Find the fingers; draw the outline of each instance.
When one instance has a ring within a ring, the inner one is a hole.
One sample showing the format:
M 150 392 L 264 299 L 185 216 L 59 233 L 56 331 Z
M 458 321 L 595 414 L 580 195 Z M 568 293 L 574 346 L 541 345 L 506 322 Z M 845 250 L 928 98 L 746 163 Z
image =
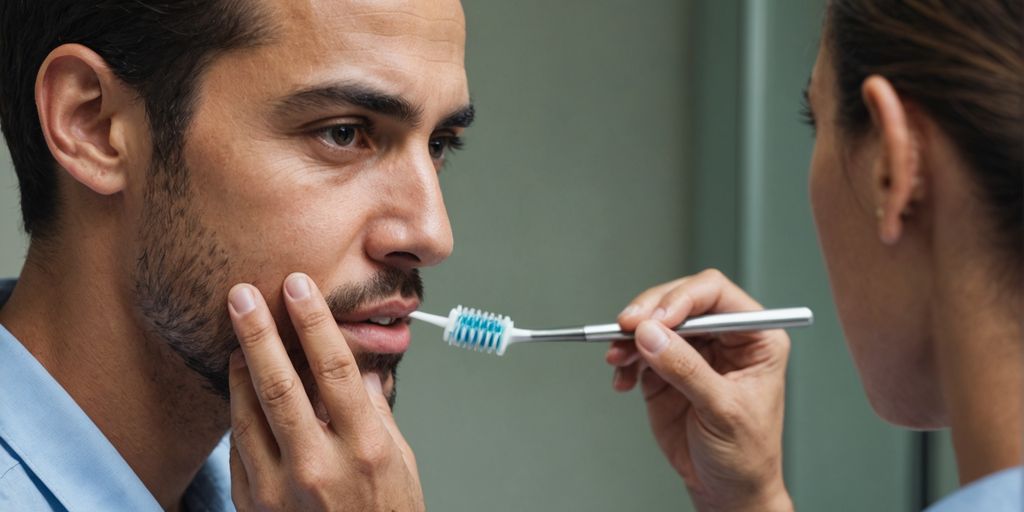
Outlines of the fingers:
M 663 309 L 659 310 L 658 306 L 665 292 L 682 283 L 689 278 L 683 278 L 653 287 L 641 293 L 619 314 L 618 319 L 620 326 L 624 331 L 631 332 L 635 330 L 640 321 L 647 319 L 661 320 L 669 313 Z
M 692 346 L 672 331 L 655 321 L 645 321 L 638 326 L 636 333 L 636 344 L 648 365 L 663 379 L 684 394 L 690 402 L 700 409 L 710 409 L 724 394 L 728 384 Z
M 624 330 L 633 330 L 643 320 L 652 319 L 670 327 L 675 327 L 690 317 L 706 314 L 762 310 L 762 306 L 719 271 L 712 269 L 649 289 L 641 294 L 620 314 L 619 323 Z M 761 337 L 760 332 L 746 332 L 730 333 L 721 337 L 725 345 L 742 344 Z
M 414 478 L 419 482 L 419 476 L 414 454 L 397 425 L 390 405 L 383 391 L 383 387 L 379 375 L 375 373 L 368 373 L 363 378 L 363 384 L 375 410 L 390 436 L 397 444 L 406 465 L 411 471 Z
M 632 340 L 619 340 L 611 343 L 611 345 L 605 356 L 607 364 L 620 367 L 632 364 L 639 360 L 639 354 Z
M 391 437 L 401 445 L 408 446 L 395 421 L 391 408 L 383 391 L 383 386 L 379 375 L 375 373 L 369 373 L 363 377 L 363 384 L 376 415 L 379 418 Z M 411 456 L 411 449 L 409 453 Z
M 679 419 L 687 413 L 690 406 L 688 398 L 683 394 L 674 390 L 673 386 L 667 382 L 654 371 L 647 371 L 642 374 L 640 386 L 644 399 L 647 405 L 648 413 L 652 429 L 658 437 L 671 432 L 672 430 L 682 428 Z M 685 449 L 685 442 L 679 447 Z
M 251 285 L 240 284 L 233 287 L 229 293 L 229 311 L 259 402 L 282 455 L 286 457 L 293 453 L 301 453 L 318 445 L 322 432 L 308 397 L 280 338 L 271 314 L 258 290 Z
M 305 353 L 331 421 L 328 428 L 317 417 L 279 335 L 271 314 L 258 291 L 250 285 L 236 285 L 229 294 L 229 312 L 242 349 L 231 358 L 230 374 L 233 433 L 231 459 L 233 498 L 241 511 L 255 506 L 275 510 L 309 510 L 312 504 L 344 503 L 354 510 L 369 510 L 371 505 L 390 504 L 390 509 L 423 510 L 422 490 L 411 451 L 395 424 L 376 373 L 364 383 L 353 355 L 318 289 L 306 275 L 294 274 L 285 284 L 284 297 L 285 305 Z M 347 425 L 363 425 L 362 429 L 336 435 L 329 430 Z
M 638 378 L 644 367 L 643 362 L 635 362 L 628 365 L 617 367 L 614 372 L 613 383 L 613 389 L 620 392 L 626 392 L 632 390 L 636 385 Z
M 631 390 L 636 384 L 639 371 L 639 364 L 641 356 L 632 340 L 617 340 L 612 343 L 605 357 L 607 363 L 615 367 L 613 378 L 613 389 L 617 391 L 624 392 Z
M 655 310 L 664 312 L 660 318 L 651 317 L 652 320 L 657 320 L 666 326 L 671 327 L 679 326 L 686 318 L 692 314 L 701 314 L 701 312 L 693 311 L 695 305 L 693 296 L 695 285 L 700 281 L 700 275 L 670 289 L 661 296 Z
M 230 407 L 232 430 L 232 452 L 239 451 L 240 461 L 250 473 L 256 475 L 275 466 L 279 456 L 279 449 L 268 424 L 264 416 L 241 351 L 237 350 L 232 355 L 229 367 Z
M 701 272 L 674 289 L 663 297 L 660 305 L 667 308 L 680 307 L 686 307 L 687 316 L 724 312 L 750 311 L 764 309 L 761 305 L 719 271 L 713 269 Z
M 655 287 L 639 294 L 619 316 L 619 322 L 624 330 L 634 330 L 639 323 L 646 319 L 658 320 L 665 325 L 674 326 L 682 322 L 686 317 L 717 312 L 728 312 L 758 310 L 763 308 L 741 289 L 719 271 L 712 269 Z
M 654 320 L 665 326 L 674 327 L 684 322 L 688 317 L 719 312 L 745 311 L 762 309 L 758 303 L 716 269 L 706 271 L 653 287 L 638 295 L 620 315 L 618 320 L 624 331 L 636 330 L 643 320 Z M 613 388 L 625 392 L 635 386 L 638 374 L 636 362 L 641 354 L 632 342 L 613 342 L 606 356 L 606 361 L 617 368 L 613 380 Z M 725 346 L 741 344 L 761 338 L 760 333 L 735 333 L 720 337 Z
M 247 473 L 238 450 L 233 439 L 232 439 L 229 460 L 231 479 L 231 496 L 236 510 L 251 510 L 251 496 Z
M 320 391 L 320 397 L 331 419 L 331 428 L 337 433 L 365 433 L 366 421 L 374 421 L 373 406 L 367 398 L 367 393 L 355 358 L 321 293 L 315 283 L 303 273 L 292 273 L 285 281 L 284 288 L 286 306 Z

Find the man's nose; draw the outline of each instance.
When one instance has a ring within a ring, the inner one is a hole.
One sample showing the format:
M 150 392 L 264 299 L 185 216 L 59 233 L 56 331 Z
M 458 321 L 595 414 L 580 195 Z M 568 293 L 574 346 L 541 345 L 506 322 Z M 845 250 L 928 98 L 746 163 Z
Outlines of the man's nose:
M 367 251 L 371 258 L 392 267 L 407 269 L 436 265 L 452 254 L 453 236 L 434 163 L 425 150 L 401 162 L 401 167 L 389 175 L 389 182 L 382 197 L 385 202 L 382 206 L 382 214 L 372 227 L 367 242 Z

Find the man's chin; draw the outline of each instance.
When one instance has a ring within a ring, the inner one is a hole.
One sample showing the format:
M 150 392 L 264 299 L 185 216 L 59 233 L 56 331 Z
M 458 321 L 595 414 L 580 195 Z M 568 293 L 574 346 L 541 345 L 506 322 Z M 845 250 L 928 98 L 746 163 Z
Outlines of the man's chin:
M 393 409 L 397 399 L 397 369 L 403 357 L 403 353 L 359 353 L 354 356 L 362 375 L 372 372 L 380 376 L 383 392 L 389 406 Z M 320 392 L 305 355 L 301 350 L 288 351 L 290 358 L 318 417 L 324 421 L 328 421 L 329 416 L 320 396 Z M 200 367 L 186 357 L 185 362 L 205 380 L 205 387 L 228 403 L 230 402 L 230 392 L 227 385 L 228 371 L 226 360 L 222 369 L 215 371 L 205 367 Z

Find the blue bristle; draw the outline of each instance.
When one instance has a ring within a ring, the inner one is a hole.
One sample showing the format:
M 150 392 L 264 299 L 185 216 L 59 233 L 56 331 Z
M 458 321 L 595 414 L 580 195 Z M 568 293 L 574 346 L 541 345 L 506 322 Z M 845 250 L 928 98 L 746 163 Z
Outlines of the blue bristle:
M 504 317 L 470 308 L 461 310 L 457 319 L 455 328 L 452 330 L 450 342 L 469 348 L 488 351 L 494 351 L 500 349 L 499 345 L 505 330 Z

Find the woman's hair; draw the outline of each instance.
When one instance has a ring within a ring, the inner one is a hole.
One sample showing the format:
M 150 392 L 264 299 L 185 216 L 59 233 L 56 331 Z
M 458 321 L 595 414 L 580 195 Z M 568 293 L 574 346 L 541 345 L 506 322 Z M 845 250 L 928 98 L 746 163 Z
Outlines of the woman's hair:
M 900 95 L 920 105 L 947 133 L 969 165 L 972 181 L 991 218 L 996 247 L 1004 251 L 1013 272 L 1020 272 L 1024 254 L 1024 70 L 1024 0 L 831 0 L 825 27 L 826 44 L 831 53 L 836 71 L 839 103 L 837 116 L 840 129 L 853 136 L 863 134 L 871 122 L 860 89 L 866 77 L 877 73 L 891 82 Z

